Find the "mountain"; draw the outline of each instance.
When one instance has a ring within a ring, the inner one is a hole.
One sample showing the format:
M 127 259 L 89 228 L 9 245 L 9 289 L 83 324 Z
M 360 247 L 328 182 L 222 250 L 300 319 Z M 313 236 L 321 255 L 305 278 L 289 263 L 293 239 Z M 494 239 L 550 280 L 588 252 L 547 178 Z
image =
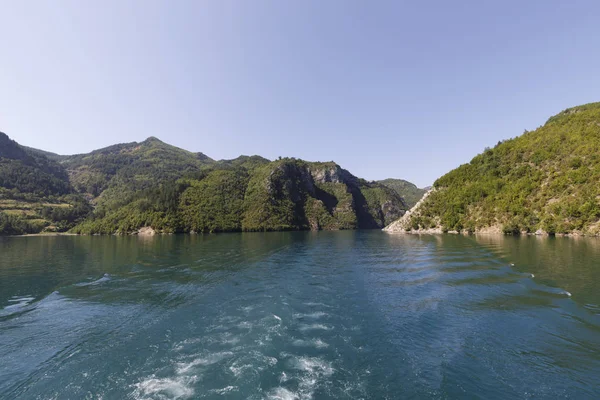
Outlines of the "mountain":
M 132 233 L 143 227 L 152 227 L 155 231 L 170 232 L 272 231 L 285 230 L 329 230 L 383 227 L 403 214 L 406 208 L 401 197 L 392 190 L 380 184 L 369 183 L 354 176 L 334 163 L 317 163 L 288 158 L 270 162 L 264 159 L 252 159 L 244 158 L 235 162 L 219 162 L 190 177 L 183 177 L 175 182 L 167 182 L 125 197 L 122 202 L 98 209 L 92 218 L 75 228 L 74 233 Z
M 235 159 L 216 161 L 201 153 L 194 153 L 172 146 L 152 137 L 142 142 L 118 144 L 84 154 L 65 156 L 21 146 L 4 135 L 0 139 L 0 234 L 13 234 L 46 231 L 63 231 L 71 228 L 75 233 L 133 233 L 144 227 L 163 232 L 271 231 L 277 230 L 381 228 L 401 216 L 407 208 L 402 198 L 393 190 L 383 185 L 359 179 L 333 162 L 320 163 L 288 158 L 271 161 L 259 156 L 241 156 Z
M 64 167 L 57 162 L 50 159 L 40 152 L 20 145 L 11 139 L 4 133 L 0 132 L 0 234 L 17 234 L 38 232 L 44 229 L 53 230 L 66 230 L 81 220 L 91 209 L 83 197 L 76 193 L 69 181 L 68 175 Z
M 421 189 L 412 183 L 405 180 L 399 179 L 388 178 L 388 179 L 377 181 L 379 183 L 388 187 L 392 189 L 402 197 L 409 208 L 412 208 L 423 196 L 427 191 L 426 189 Z
M 65 170 L 60 165 L 37 153 L 29 150 L 12 140 L 5 134 L 0 131 L 0 187 L 22 193 L 31 193 L 37 196 L 58 195 L 63 195 L 71 192 L 72 188 L 70 187 L 68 177 Z
M 176 180 L 182 176 L 198 172 L 205 166 L 216 163 L 212 159 L 201 153 L 193 153 L 165 143 L 152 136 L 144 141 L 113 145 L 90 153 L 63 157 L 61 163 L 67 170 L 72 184 L 79 192 L 88 194 L 92 199 L 102 195 L 104 201 L 109 201 L 113 197 L 117 196 L 123 191 L 131 191 L 147 189 L 163 182 Z
M 400 223 L 394 225 L 391 230 L 433 229 L 478 232 L 491 231 L 509 233 L 533 232 L 553 234 L 579 234 L 596 235 L 600 233 L 600 140 L 600 103 L 593 103 L 567 109 L 552 117 L 541 127 L 518 137 L 500 142 L 493 148 L 489 148 L 472 159 L 470 163 L 461 166 L 438 179 L 434 184 L 434 189 L 421 205 Z

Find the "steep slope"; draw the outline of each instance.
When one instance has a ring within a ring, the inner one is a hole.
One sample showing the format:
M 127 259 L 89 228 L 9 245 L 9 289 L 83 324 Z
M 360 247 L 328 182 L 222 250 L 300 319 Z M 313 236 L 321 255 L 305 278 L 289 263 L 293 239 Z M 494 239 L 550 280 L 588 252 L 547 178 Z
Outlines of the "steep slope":
M 9 138 L 6 134 L 0 132 L 0 187 L 7 189 L 12 189 L 20 193 L 27 193 L 39 196 L 56 195 L 63 195 L 69 193 L 71 190 L 66 172 L 58 163 L 52 161 L 40 154 L 30 151 Z
M 167 184 L 139 192 L 125 202 L 97 211 L 95 218 L 74 229 L 78 233 L 132 233 L 144 226 L 149 226 L 159 231 L 170 232 L 271 231 L 280 230 L 380 228 L 399 217 L 406 208 L 401 198 L 392 190 L 382 185 L 366 182 L 357 178 L 333 163 L 314 163 L 293 159 L 285 159 L 272 162 L 218 163 L 189 178 L 183 178 L 174 184 Z
M 82 197 L 76 194 L 69 182 L 68 176 L 64 168 L 58 163 L 47 158 L 43 153 L 20 145 L 11 139 L 5 134 L 0 132 L 0 234 L 11 234 L 36 233 L 45 230 L 66 230 L 79 221 L 89 213 L 90 208 Z
M 409 208 L 412 208 L 423 196 L 428 190 L 418 188 L 417 186 L 412 183 L 405 180 L 399 179 L 389 178 L 387 179 L 378 181 L 376 182 L 386 186 L 392 189 L 402 197 Z
M 250 180 L 246 199 L 246 210 L 243 222 L 244 230 L 320 229 L 341 229 L 376 228 L 392 221 L 404 212 L 406 207 L 401 198 L 396 193 L 382 185 L 369 183 L 354 176 L 334 163 L 314 163 L 291 159 L 284 159 L 272 163 L 256 171 Z
M 434 184 L 435 190 L 399 229 L 424 229 L 439 228 L 443 230 L 494 231 L 509 233 L 530 232 L 599 234 L 600 230 L 600 129 L 600 103 L 593 103 L 568 109 L 551 118 L 541 127 L 516 138 L 500 142 L 492 149 L 487 149 L 465 164 L 438 179 Z

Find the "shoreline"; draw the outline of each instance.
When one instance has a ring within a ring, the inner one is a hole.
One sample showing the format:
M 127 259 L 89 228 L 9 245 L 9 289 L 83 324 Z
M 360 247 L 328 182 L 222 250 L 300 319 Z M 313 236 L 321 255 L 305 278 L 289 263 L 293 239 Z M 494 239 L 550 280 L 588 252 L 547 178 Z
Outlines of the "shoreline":
M 594 238 L 600 238 L 600 234 L 592 235 L 587 235 L 579 233 L 558 233 L 554 234 L 542 233 L 527 233 L 523 232 L 519 234 L 506 234 L 500 231 L 491 230 L 487 231 L 470 232 L 462 231 L 450 231 L 444 232 L 440 229 L 414 230 L 406 231 L 379 229 L 354 229 L 351 231 L 380 231 L 387 234 L 396 235 L 451 235 L 474 236 L 538 237 Z M 288 232 L 331 232 L 350 231 L 348 230 L 322 230 L 318 231 L 310 230 L 281 230 L 277 231 L 234 231 L 212 232 L 179 232 L 175 233 L 157 232 L 146 234 L 137 232 L 125 233 L 97 234 L 83 234 L 64 232 L 56 232 L 38 233 L 18 235 L 0 235 L 0 238 L 5 237 L 52 237 L 67 236 L 71 237 L 76 236 L 84 237 L 103 236 L 135 236 L 145 238 L 156 236 L 189 235 L 209 235 L 235 233 L 265 233 Z
M 452 235 L 475 236 L 502 236 L 511 237 L 509 236 L 518 237 L 551 237 L 590 238 L 600 238 L 600 234 L 588 235 L 580 233 L 557 233 L 553 234 L 545 233 L 531 233 L 523 232 L 519 234 L 506 234 L 500 231 L 487 231 L 471 232 L 461 231 L 463 232 L 455 231 L 450 231 L 444 232 L 439 229 L 417 230 L 404 231 L 383 229 L 382 231 L 388 234 L 413 235 L 443 235 L 447 234 Z

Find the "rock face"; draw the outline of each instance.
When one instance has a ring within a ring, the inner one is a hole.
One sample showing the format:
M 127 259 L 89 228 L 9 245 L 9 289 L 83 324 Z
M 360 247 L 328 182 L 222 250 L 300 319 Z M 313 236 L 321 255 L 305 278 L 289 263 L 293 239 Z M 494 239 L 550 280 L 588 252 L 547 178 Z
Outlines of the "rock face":
M 156 232 L 152 227 L 147 226 L 141 228 L 137 231 L 137 235 L 142 236 L 153 236 L 157 233 Z
M 431 189 L 425 193 L 421 199 L 415 204 L 415 206 L 408 211 L 399 219 L 384 228 L 383 231 L 391 233 L 408 233 L 413 232 L 420 233 L 442 233 L 441 227 L 439 227 L 424 229 L 414 230 L 411 223 L 412 218 L 419 215 L 421 206 L 426 200 L 436 189 Z
M 421 189 L 412 183 L 405 180 L 400 179 L 388 178 L 390 179 L 381 180 L 376 182 L 386 186 L 392 189 L 398 193 L 404 200 L 407 206 L 410 208 L 414 207 L 416 204 L 430 188 L 425 189 Z
M 406 208 L 401 197 L 392 190 L 382 185 L 358 179 L 335 163 L 312 163 L 291 159 L 286 159 L 264 167 L 251 178 L 245 198 L 246 208 L 243 224 L 243 230 L 285 230 L 294 229 L 329 230 L 367 228 L 380 228 L 402 215 Z

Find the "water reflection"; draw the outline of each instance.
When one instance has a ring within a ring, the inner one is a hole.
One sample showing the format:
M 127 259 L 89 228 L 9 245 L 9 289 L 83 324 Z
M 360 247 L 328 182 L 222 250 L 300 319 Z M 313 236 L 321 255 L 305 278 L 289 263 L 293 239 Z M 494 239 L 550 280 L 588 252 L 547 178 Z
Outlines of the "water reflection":
M 509 264 L 514 264 L 513 268 L 517 271 L 534 274 L 536 283 L 562 289 L 570 293 L 575 301 L 582 304 L 600 305 L 600 239 L 596 238 L 572 237 L 543 237 L 531 236 L 523 237 L 478 235 L 473 239 L 479 244 L 489 249 L 502 258 Z
M 600 371 L 600 281 L 597 267 L 598 241 L 587 239 L 391 235 L 378 232 L 294 232 L 211 235 L 184 235 L 143 237 L 48 237 L 0 239 L 0 398 L 84 398 L 92 393 L 109 398 L 158 399 L 207 397 L 212 398 L 471 398 L 600 398 L 597 378 Z

